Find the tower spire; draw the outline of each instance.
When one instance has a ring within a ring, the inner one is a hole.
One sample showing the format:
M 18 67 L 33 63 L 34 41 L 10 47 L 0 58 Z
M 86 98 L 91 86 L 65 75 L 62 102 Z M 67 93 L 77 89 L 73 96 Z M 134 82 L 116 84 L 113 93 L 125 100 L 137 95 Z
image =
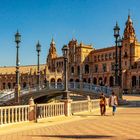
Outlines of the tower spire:
M 124 38 L 127 39 L 128 38 L 135 39 L 135 29 L 134 29 L 132 20 L 130 16 L 130 9 L 128 13 L 128 18 L 125 24 L 126 25 L 124 31 Z

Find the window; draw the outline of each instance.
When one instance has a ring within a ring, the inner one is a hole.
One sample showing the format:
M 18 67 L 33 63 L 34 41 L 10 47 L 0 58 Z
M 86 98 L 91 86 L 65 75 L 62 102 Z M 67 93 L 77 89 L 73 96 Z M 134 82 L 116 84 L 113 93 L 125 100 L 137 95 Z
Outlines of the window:
M 98 72 L 98 65 L 96 63 L 95 68 L 95 72 Z
M 103 70 L 103 72 L 106 72 L 107 71 L 106 64 L 102 64 Z
M 73 75 L 74 71 L 74 67 L 71 67 L 71 72 Z
M 109 54 L 109 59 L 113 58 L 112 57 L 112 54 L 110 52 Z
M 127 52 L 125 50 L 124 57 L 127 57 Z
M 88 74 L 89 72 L 89 65 L 86 64 L 85 67 L 85 74 Z
M 78 66 L 77 69 L 77 74 L 80 75 L 80 66 Z
M 105 55 L 105 59 L 107 60 L 107 56 L 108 57 L 106 53 Z
M 101 58 L 103 61 L 104 59 L 104 55 L 102 53 Z

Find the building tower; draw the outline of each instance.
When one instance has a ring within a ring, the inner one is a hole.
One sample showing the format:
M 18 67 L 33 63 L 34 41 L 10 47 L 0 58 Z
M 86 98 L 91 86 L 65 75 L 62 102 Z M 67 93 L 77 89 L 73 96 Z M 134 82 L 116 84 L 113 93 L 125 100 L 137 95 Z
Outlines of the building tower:
M 135 33 L 135 29 L 134 29 L 132 20 L 129 14 L 128 17 L 128 18 L 125 24 L 125 27 L 123 35 L 123 40 L 122 44 L 123 42 L 122 52 L 123 68 L 128 69 L 129 69 L 134 65 L 136 54 L 135 52 L 136 48 L 136 43 L 137 41 Z
M 55 71 L 55 58 L 57 58 L 57 53 L 55 43 L 53 37 L 52 40 L 50 44 L 50 48 L 49 51 L 46 62 L 48 66 L 48 69 L 53 72 Z

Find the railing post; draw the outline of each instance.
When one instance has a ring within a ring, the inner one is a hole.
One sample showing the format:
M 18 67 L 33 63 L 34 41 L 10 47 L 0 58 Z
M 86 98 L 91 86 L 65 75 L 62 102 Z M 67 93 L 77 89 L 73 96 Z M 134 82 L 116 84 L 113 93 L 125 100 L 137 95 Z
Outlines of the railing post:
M 71 116 L 71 104 L 72 100 L 70 99 L 65 99 L 61 100 L 64 102 L 64 112 L 65 116 Z
M 91 106 L 91 101 L 90 96 L 87 96 L 88 104 L 88 110 L 90 113 L 92 109 Z
M 35 112 L 36 114 L 35 110 L 35 106 L 33 98 L 31 97 L 29 101 L 29 121 L 35 121 L 36 117 L 35 119 Z

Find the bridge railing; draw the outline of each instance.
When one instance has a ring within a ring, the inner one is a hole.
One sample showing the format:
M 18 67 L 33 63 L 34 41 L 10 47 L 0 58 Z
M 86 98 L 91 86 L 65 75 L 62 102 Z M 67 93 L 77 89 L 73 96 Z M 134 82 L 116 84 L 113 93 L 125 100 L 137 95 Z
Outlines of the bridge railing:
M 110 87 L 104 86 L 95 85 L 90 83 L 86 83 L 74 82 L 69 82 L 68 88 L 70 89 L 68 90 L 75 90 L 82 91 L 89 92 L 98 94 L 102 92 L 108 95 L 110 95 L 112 91 L 112 89 Z M 42 84 L 38 89 L 38 86 L 37 85 L 33 85 L 29 87 L 21 88 L 20 92 L 20 96 L 25 95 L 23 94 L 27 94 L 31 92 L 37 92 L 44 89 L 47 90 L 63 90 L 64 88 L 64 84 L 61 82 L 49 82 L 51 83 Z M 9 100 L 14 98 L 15 96 L 15 91 L 11 91 L 9 94 L 7 91 L 7 94 L 1 97 L 0 98 L 0 103 L 2 103 Z
M 64 115 L 64 103 L 52 103 L 54 104 L 50 103 L 52 104 L 37 104 L 36 109 L 37 114 L 35 115 L 37 115 L 37 119 L 41 119 L 44 118 L 57 116 Z
M 75 101 L 71 103 L 71 112 L 74 113 L 86 111 L 88 111 L 88 101 L 86 100 L 84 101 Z
M 29 110 L 29 105 L 25 105 L 23 106 L 12 106 L 4 107 L 0 107 L 0 125 L 5 124 L 16 123 L 25 121 L 29 121 L 29 116 L 28 118 Z
M 104 93 L 108 95 L 110 95 L 112 93 L 112 89 L 111 88 L 107 86 L 103 86 L 95 85 L 90 83 L 86 83 L 74 82 L 70 82 L 69 85 L 69 89 L 72 90 L 77 90 L 81 91 L 79 90 L 84 91 L 91 92 L 99 94 L 100 93 Z

